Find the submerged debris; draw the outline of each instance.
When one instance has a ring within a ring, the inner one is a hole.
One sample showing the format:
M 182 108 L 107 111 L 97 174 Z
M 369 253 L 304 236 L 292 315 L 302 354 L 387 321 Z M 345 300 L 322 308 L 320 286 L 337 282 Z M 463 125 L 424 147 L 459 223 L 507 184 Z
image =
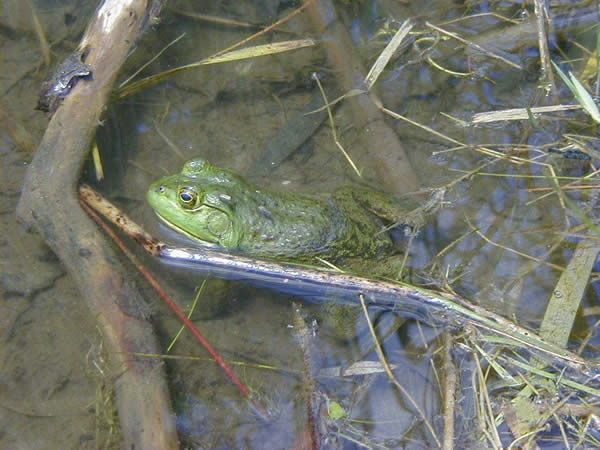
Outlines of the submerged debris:
M 68 56 L 42 85 L 40 96 L 36 109 L 47 112 L 53 113 L 58 107 L 63 99 L 68 95 L 79 79 L 91 76 L 92 72 L 91 66 L 83 62 L 87 52 L 78 50 Z

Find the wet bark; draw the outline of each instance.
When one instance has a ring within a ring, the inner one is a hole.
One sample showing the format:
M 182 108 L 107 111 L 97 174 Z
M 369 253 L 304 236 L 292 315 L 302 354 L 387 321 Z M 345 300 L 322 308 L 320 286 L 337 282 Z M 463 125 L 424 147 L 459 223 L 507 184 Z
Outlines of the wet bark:
M 158 353 L 159 348 L 143 306 L 143 300 L 134 285 L 128 280 L 116 254 L 92 221 L 81 209 L 77 193 L 79 176 L 119 69 L 145 26 L 160 8 L 160 3 L 136 0 L 120 1 L 107 0 L 103 2 L 92 19 L 79 47 L 92 69 L 91 79 L 80 80 L 62 102 L 53 116 L 26 175 L 17 212 L 19 220 L 27 227 L 36 229 L 65 265 L 78 286 L 83 298 L 88 304 L 102 331 L 110 357 L 125 448 L 161 449 L 178 448 L 177 436 L 163 369 L 161 363 L 133 357 L 131 352 Z

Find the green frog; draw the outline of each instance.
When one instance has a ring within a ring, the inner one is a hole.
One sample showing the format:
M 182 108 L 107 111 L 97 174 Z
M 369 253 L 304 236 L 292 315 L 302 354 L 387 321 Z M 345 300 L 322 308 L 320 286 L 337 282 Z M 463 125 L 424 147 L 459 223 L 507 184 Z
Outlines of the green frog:
M 422 223 L 423 207 L 410 211 L 383 194 L 364 187 L 346 187 L 327 195 L 311 195 L 262 189 L 233 171 L 213 166 L 205 159 L 195 159 L 186 163 L 180 173 L 161 178 L 150 186 L 147 193 L 147 200 L 161 220 L 169 226 L 195 240 L 249 256 L 284 262 L 316 264 L 319 258 L 335 264 L 355 274 L 371 277 L 397 277 L 403 258 L 398 256 L 400 249 L 387 232 L 390 228 L 401 223 L 415 228 Z M 346 338 L 353 335 L 360 308 L 354 308 L 329 302 L 325 305 L 323 321 L 332 327 L 337 337 Z
M 213 166 L 205 159 L 195 159 L 186 163 L 180 173 L 162 178 L 151 185 L 146 198 L 158 216 L 169 226 L 193 239 L 251 256 L 286 262 L 315 263 L 317 257 L 343 266 L 346 262 L 359 259 L 362 263 L 399 253 L 387 230 L 386 226 L 402 223 L 418 226 L 419 214 L 411 213 L 383 194 L 367 189 L 343 188 L 329 195 L 311 195 L 262 189 L 233 171 Z M 365 275 L 367 270 L 357 270 Z

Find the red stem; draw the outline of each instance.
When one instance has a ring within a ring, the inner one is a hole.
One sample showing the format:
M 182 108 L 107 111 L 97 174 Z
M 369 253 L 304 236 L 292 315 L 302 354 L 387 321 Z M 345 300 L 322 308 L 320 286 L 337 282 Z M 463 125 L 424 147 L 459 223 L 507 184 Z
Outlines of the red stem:
M 116 234 L 91 207 L 82 201 L 82 206 L 86 211 L 103 229 L 121 249 L 160 296 L 210 354 L 226 373 L 229 377 L 242 393 L 244 397 L 248 399 L 257 411 L 264 419 L 268 420 L 268 415 L 265 409 L 256 400 L 252 398 L 248 389 L 234 373 L 231 368 L 214 348 L 202 335 L 192 322 L 188 319 L 184 313 L 163 289 L 155 279 L 148 271 L 137 259 Z

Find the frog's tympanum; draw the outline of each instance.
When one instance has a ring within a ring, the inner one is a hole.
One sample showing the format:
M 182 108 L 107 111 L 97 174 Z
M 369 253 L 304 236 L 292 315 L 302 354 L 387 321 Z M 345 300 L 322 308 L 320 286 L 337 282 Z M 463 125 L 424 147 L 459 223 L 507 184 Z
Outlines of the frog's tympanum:
M 204 159 L 194 159 L 185 164 L 180 173 L 162 178 L 151 185 L 147 194 L 148 201 L 159 217 L 172 228 L 196 240 L 217 245 L 250 256 L 261 257 L 282 262 L 316 263 L 316 256 L 344 266 L 344 262 L 353 259 L 367 260 L 393 255 L 396 248 L 385 228 L 386 224 L 404 222 L 406 211 L 382 194 L 371 190 L 345 188 L 331 194 L 319 196 L 263 189 L 249 182 L 233 171 L 215 167 Z

